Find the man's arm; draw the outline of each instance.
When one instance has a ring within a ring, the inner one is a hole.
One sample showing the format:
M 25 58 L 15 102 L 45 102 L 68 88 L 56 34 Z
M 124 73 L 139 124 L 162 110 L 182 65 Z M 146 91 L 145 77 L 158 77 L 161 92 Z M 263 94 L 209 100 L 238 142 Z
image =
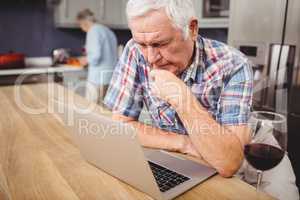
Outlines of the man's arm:
M 230 177 L 238 170 L 243 160 L 243 151 L 244 145 L 248 143 L 250 136 L 250 132 L 246 125 L 227 126 L 219 124 L 198 101 L 198 100 L 186 85 L 172 73 L 162 70 L 154 70 L 150 73 L 153 79 L 156 92 L 159 97 L 169 102 L 176 111 L 184 125 L 188 133 L 192 143 L 197 152 L 213 167 L 224 177 Z M 249 101 L 248 95 L 243 98 L 244 92 L 243 95 L 235 97 L 230 95 L 223 97 L 221 103 L 223 109 L 220 114 L 222 114 L 220 119 L 225 121 L 232 118 L 241 123 L 246 123 L 247 108 Z M 236 87 L 240 86 L 242 91 L 247 88 L 247 82 L 234 85 L 234 83 L 228 84 L 228 89 L 231 89 L 229 85 L 236 89 Z M 235 112 L 228 112 L 231 110 L 238 110 L 241 109 L 243 116 Z M 249 93 L 245 93 L 246 96 Z
M 205 116 L 196 109 L 191 112 L 185 112 L 178 109 L 177 111 L 181 119 L 185 119 L 183 122 L 189 134 L 189 136 L 164 131 L 160 129 L 140 123 L 133 118 L 122 115 L 114 114 L 112 118 L 132 125 L 137 130 L 139 139 L 142 145 L 146 147 L 155 148 L 178 152 L 188 154 L 203 159 L 218 171 L 223 177 L 231 177 L 239 168 L 243 159 L 243 146 L 249 142 L 249 129 L 245 126 L 227 126 L 225 127 L 220 125 L 208 115 Z
M 146 147 L 155 148 L 178 152 L 188 154 L 196 157 L 200 157 L 200 156 L 197 151 L 193 147 L 189 137 L 185 135 L 182 135 L 171 132 L 164 131 L 160 129 L 150 126 L 149 126 L 137 121 L 133 118 L 118 114 L 113 114 L 113 119 L 127 123 L 131 125 L 136 128 L 136 129 L 138 133 L 139 142 L 140 140 L 142 146 Z
M 239 169 L 243 159 L 243 146 L 249 142 L 250 132 L 247 125 L 233 126 L 223 126 L 216 122 L 204 108 L 200 105 L 195 96 L 188 91 L 188 95 L 185 95 L 180 105 L 176 106 L 176 110 L 186 129 L 196 150 L 202 154 L 200 155 L 224 177 L 230 177 Z

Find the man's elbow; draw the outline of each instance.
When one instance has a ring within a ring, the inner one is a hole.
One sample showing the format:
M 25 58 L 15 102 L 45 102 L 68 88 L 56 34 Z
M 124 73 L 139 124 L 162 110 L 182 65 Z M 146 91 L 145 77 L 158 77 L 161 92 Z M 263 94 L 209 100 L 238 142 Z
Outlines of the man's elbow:
M 229 178 L 231 177 L 237 172 L 238 168 L 220 168 L 222 169 L 217 169 L 218 173 L 223 177 L 225 178 Z
M 243 159 L 239 159 L 241 158 L 237 159 L 236 160 L 224 163 L 224 164 L 217 168 L 216 169 L 221 176 L 225 178 L 229 178 L 233 176 L 239 169 L 241 166 Z

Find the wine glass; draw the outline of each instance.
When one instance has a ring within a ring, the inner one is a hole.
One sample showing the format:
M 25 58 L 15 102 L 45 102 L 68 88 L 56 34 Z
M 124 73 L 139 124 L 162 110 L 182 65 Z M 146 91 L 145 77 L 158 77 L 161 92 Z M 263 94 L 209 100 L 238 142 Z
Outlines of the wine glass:
M 262 181 L 263 171 L 269 170 L 273 168 L 279 164 L 283 158 L 285 154 L 287 147 L 287 129 L 286 118 L 282 115 L 276 113 L 264 111 L 256 111 L 252 113 L 249 122 L 249 124 L 252 130 L 252 139 L 249 144 L 245 145 L 244 152 L 245 157 L 249 164 L 257 170 L 257 184 L 256 189 L 259 190 Z

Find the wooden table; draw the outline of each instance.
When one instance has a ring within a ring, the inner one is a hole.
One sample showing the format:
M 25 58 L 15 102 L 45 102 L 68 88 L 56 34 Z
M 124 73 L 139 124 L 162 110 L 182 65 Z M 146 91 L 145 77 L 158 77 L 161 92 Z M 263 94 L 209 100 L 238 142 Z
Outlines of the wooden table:
M 23 199 L 31 199 L 68 200 L 85 199 L 89 200 L 102 199 L 107 200 L 114 199 L 118 200 L 123 199 L 151 199 L 150 197 L 126 184 L 114 178 L 100 170 L 90 165 L 82 158 L 78 149 L 72 142 L 68 131 L 58 119 L 51 109 L 51 99 L 56 98 L 63 99 L 86 105 L 89 103 L 79 96 L 57 84 L 53 83 L 49 84 L 25 85 L 17 87 L 12 86 L 0 88 L 0 191 L 0 200 L 14 199 L 18 200 Z M 176 199 L 207 199 L 211 200 L 230 199 L 273 199 L 269 196 L 262 193 L 257 193 L 253 187 L 236 178 L 225 179 L 217 175 L 182 195 Z M 109 115 L 111 114 L 97 105 L 94 112 L 100 112 Z

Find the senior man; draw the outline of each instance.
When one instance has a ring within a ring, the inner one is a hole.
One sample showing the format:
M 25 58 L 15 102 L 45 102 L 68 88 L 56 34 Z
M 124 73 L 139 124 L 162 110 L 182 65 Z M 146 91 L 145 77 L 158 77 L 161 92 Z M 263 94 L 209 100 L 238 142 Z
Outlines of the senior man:
M 250 131 L 247 125 L 250 112 L 253 88 L 253 81 L 251 67 L 246 57 L 236 50 L 222 43 L 204 38 L 198 35 L 198 25 L 192 0 L 129 0 L 127 7 L 127 16 L 133 38 L 128 42 L 116 68 L 107 94 L 104 102 L 113 112 L 113 118 L 133 125 L 138 131 L 139 140 L 143 146 L 185 153 L 205 160 L 224 177 L 229 177 L 236 173 L 243 163 L 243 147 L 250 141 Z M 154 126 L 148 126 L 137 121 L 141 111 L 145 104 L 153 121 Z

